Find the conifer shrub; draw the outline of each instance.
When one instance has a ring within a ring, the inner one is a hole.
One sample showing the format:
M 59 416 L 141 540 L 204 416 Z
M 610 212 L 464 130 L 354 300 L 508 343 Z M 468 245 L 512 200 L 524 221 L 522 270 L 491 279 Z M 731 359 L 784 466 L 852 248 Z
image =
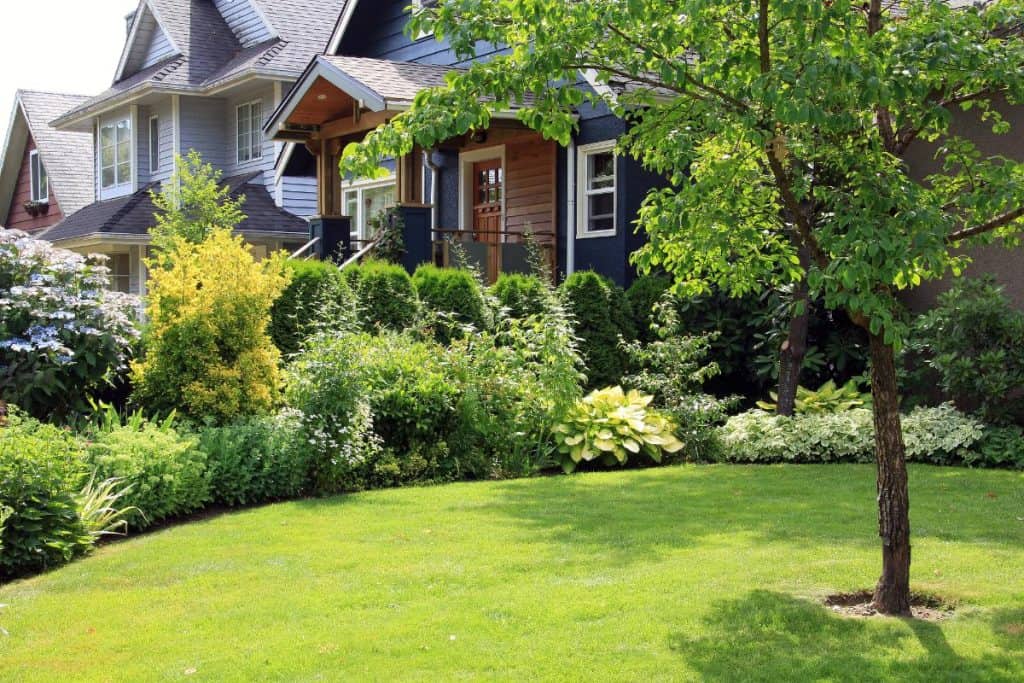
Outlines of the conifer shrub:
M 493 316 L 487 305 L 483 289 L 471 271 L 463 269 L 442 268 L 429 264 L 419 266 L 412 279 L 422 305 L 439 316 L 437 328 L 439 341 L 443 343 L 460 334 L 459 327 L 471 326 L 476 331 L 490 329 L 493 325 Z
M 544 283 L 538 276 L 510 273 L 502 273 L 491 288 L 490 292 L 503 308 L 507 309 L 509 316 L 522 319 L 532 315 L 538 315 L 544 312 L 544 298 L 546 294 L 546 288 Z
M 345 280 L 355 293 L 359 303 L 359 319 L 361 326 L 365 331 L 372 332 L 383 329 L 402 331 L 414 325 L 419 315 L 419 303 L 411 277 L 402 266 L 378 261 L 369 261 L 362 264 L 346 268 L 343 272 Z
M 592 271 L 577 271 L 568 277 L 561 286 L 560 290 L 567 309 L 575 320 L 575 331 L 580 340 L 580 350 L 584 360 L 589 387 L 605 387 L 619 384 L 627 366 L 627 355 L 620 345 L 620 339 L 630 341 L 636 337 L 631 309 L 622 289 L 606 278 Z
M 330 262 L 315 260 L 289 260 L 284 263 L 290 275 L 289 283 L 271 309 L 270 335 L 275 345 L 286 358 L 298 352 L 305 338 L 321 323 L 337 323 L 329 319 L 330 313 L 337 312 L 346 317 L 355 315 L 355 300 L 338 267 Z

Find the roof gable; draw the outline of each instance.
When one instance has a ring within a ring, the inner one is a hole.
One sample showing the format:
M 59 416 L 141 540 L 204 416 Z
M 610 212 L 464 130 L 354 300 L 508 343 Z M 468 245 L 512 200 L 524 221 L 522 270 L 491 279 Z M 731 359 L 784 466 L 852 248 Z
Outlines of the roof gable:
M 46 168 L 52 192 L 59 200 L 63 211 L 71 213 L 93 201 L 93 158 L 91 133 L 60 132 L 49 125 L 49 121 L 83 102 L 85 96 L 18 90 L 0 162 L 0 226 L 5 222 L 27 142 L 33 140 Z
M 134 15 L 114 80 L 115 83 L 133 75 L 170 57 L 181 53 L 181 49 L 159 20 L 148 0 L 143 0 Z

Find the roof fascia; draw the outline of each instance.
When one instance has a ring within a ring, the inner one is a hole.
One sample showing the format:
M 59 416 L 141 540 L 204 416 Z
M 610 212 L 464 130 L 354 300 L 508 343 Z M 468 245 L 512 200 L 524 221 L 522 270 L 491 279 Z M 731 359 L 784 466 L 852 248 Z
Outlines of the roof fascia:
M 354 13 L 355 9 L 358 4 L 358 0 L 349 0 L 345 6 L 329 42 L 327 53 L 332 55 L 337 53 L 338 49 Z
M 165 35 L 174 52 L 178 55 L 182 54 L 181 50 L 170 33 L 164 28 L 158 13 L 147 0 L 141 0 L 132 22 L 132 26 L 125 44 L 118 64 L 113 83 L 119 82 L 124 76 L 124 71 L 127 66 L 128 59 L 134 45 L 145 12 L 142 10 L 148 11 L 152 16 L 158 27 Z

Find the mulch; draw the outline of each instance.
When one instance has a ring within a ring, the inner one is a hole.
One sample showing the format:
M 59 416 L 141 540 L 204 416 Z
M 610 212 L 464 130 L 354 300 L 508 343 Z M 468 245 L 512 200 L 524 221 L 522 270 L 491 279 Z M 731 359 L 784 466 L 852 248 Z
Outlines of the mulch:
M 860 618 L 883 616 L 872 605 L 873 591 L 865 590 L 851 593 L 844 593 L 832 595 L 825 598 L 824 604 L 834 612 L 846 616 Z M 925 594 L 911 593 L 911 610 L 912 618 L 928 621 L 939 621 L 951 617 L 954 611 L 954 607 L 935 596 Z

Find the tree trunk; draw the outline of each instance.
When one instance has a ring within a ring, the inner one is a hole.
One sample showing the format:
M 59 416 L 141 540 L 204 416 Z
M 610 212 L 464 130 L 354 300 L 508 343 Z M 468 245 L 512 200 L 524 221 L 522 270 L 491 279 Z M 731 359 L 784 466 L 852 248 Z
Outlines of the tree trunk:
M 908 484 L 904 444 L 901 425 L 894 353 L 892 346 L 886 343 L 881 333 L 877 335 L 869 332 L 870 344 L 872 390 L 877 468 L 877 487 L 879 511 L 879 533 L 882 540 L 883 562 L 882 574 L 875 589 L 873 605 L 880 613 L 894 615 L 910 615 L 910 597 L 909 578 L 911 557 Z
M 792 416 L 795 411 L 796 395 L 807 346 L 807 338 L 810 306 L 808 288 L 805 280 L 801 280 L 794 291 L 794 306 L 802 306 L 802 313 L 791 315 L 788 334 L 780 349 L 780 366 L 776 413 L 783 416 Z

